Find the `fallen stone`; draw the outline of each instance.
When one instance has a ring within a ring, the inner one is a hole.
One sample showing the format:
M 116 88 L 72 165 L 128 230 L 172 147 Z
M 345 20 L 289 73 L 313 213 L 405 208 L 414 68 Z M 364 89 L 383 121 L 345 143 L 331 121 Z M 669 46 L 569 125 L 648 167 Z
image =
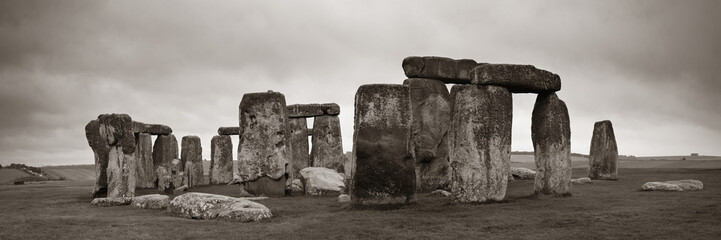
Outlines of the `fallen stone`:
M 448 90 L 442 81 L 431 79 L 412 78 L 404 81 L 404 85 L 410 86 L 411 106 L 412 115 L 413 113 L 412 142 L 413 146 L 416 172 L 416 187 L 419 192 L 428 192 L 438 189 L 449 189 L 450 185 L 450 175 L 448 138 L 449 134 L 451 121 L 450 116 L 450 98 Z
M 546 93 L 559 91 L 561 88 L 561 81 L 558 75 L 547 71 L 538 69 L 531 65 L 499 64 L 484 64 L 476 67 L 471 71 L 472 83 L 479 85 L 495 85 L 504 87 L 513 93 Z
M 172 159 L 178 159 L 179 157 L 178 143 L 176 137 L 172 134 L 167 135 L 158 135 L 153 146 L 153 162 L 155 167 L 162 166 L 169 169 Z
M 520 167 L 511 167 L 510 169 L 511 177 L 513 178 L 517 178 L 523 180 L 534 180 L 536 176 L 536 171 L 535 171 L 531 169 Z
M 147 133 L 138 133 L 136 136 L 136 171 L 135 169 L 136 177 L 136 188 L 155 188 L 156 175 L 152 155 L 152 138 L 151 134 Z
M 439 190 L 432 191 L 431 194 L 432 195 L 447 197 L 451 196 L 453 194 L 449 192 L 441 189 L 437 189 Z
M 338 116 L 324 115 L 326 116 L 319 116 L 314 118 L 313 129 L 314 133 L 312 137 L 312 147 L 310 155 L 312 167 L 322 167 L 332 169 L 338 172 L 343 172 L 345 159 L 343 149 L 340 125 L 340 121 Z
M 135 137 L 132 128 L 132 120 L 130 116 L 126 114 L 107 114 L 100 115 L 98 119 L 100 128 L 99 129 L 100 136 L 103 138 L 109 147 L 107 173 L 108 182 L 107 197 L 114 199 L 119 198 L 134 197 L 136 181 L 136 169 L 135 154 L 136 150 Z
M 452 169 L 452 191 L 457 202 L 477 202 L 500 201 L 505 197 L 508 180 L 510 165 L 511 126 L 512 122 L 512 100 L 511 93 L 504 88 L 496 86 L 466 85 L 454 85 L 451 91 L 452 109 L 451 107 L 452 120 L 449 145 L 451 146 L 450 165 Z
M 347 202 L 351 202 L 351 196 L 346 194 L 342 194 L 338 196 L 337 201 L 343 203 Z
M 219 127 L 217 131 L 218 133 L 218 135 L 239 135 L 240 131 L 240 128 L 238 127 Z
M 479 64 L 473 60 L 467 59 L 455 60 L 450 58 L 429 56 L 425 57 L 410 56 L 405 58 L 402 64 L 405 74 L 409 78 L 422 78 L 437 79 L 446 83 L 467 84 L 471 83 L 471 78 L 470 71 Z
M 595 122 L 589 155 L 589 163 L 588 176 L 593 180 L 613 180 L 617 179 L 618 163 L 618 154 L 617 145 L 612 124 L 609 120 Z
M 212 138 L 211 143 L 211 160 L 209 174 L 210 184 L 225 184 L 231 182 L 233 179 L 233 170 L 232 147 L 232 141 L 230 136 L 224 135 L 217 135 Z
M 107 197 L 107 171 L 109 152 L 110 148 L 107 144 L 105 139 L 100 136 L 100 126 L 98 120 L 92 120 L 85 126 L 86 138 L 90 147 L 93 150 L 95 162 L 95 182 L 92 194 L 94 198 Z
M 535 178 L 534 189 L 537 194 L 547 194 L 557 196 L 571 195 L 571 177 L 572 173 L 571 162 L 570 122 L 567 108 L 564 102 L 558 98 L 555 93 L 540 93 L 537 97 L 532 114 L 532 141 L 534 145 L 534 156 L 536 164 L 537 173 Z
M 188 187 L 189 189 L 188 185 L 183 185 L 181 186 L 176 188 L 174 191 L 175 194 L 181 193 L 187 191 Z
M 300 177 L 300 170 L 307 167 L 311 166 L 309 143 L 307 130 L 307 122 L 306 118 L 288 118 L 288 125 L 290 133 L 290 143 L 292 156 L 288 174 L 290 179 L 295 179 Z
M 170 199 L 167 195 L 155 194 L 151 194 L 149 195 L 138 196 L 133 198 L 130 205 L 136 208 L 151 209 L 166 209 L 170 203 Z
M 302 179 L 304 183 L 304 187 L 306 194 L 311 195 L 322 195 L 340 193 L 345 188 L 344 179 L 342 176 L 335 171 L 331 169 L 319 167 L 309 167 L 301 170 L 300 172 Z
M 592 183 L 592 180 L 590 178 L 586 177 L 581 177 L 583 178 L 572 179 L 571 182 L 573 184 L 588 184 Z
M 173 216 L 182 217 L 192 219 L 213 219 L 242 222 L 258 221 L 264 219 L 272 217 L 271 211 L 263 205 L 249 200 L 220 195 L 192 192 L 194 193 L 186 193 L 176 197 L 171 201 L 168 210 Z
M 643 185 L 642 188 L 643 191 L 682 191 L 699 190 L 703 190 L 703 183 L 698 180 L 674 180 L 676 181 L 654 182 L 648 182 Z
M 334 103 L 324 103 L 326 104 L 321 104 L 321 108 L 324 114 L 327 115 L 336 116 L 340 114 L 340 108 L 338 104 Z
M 93 206 L 100 207 L 108 207 L 125 205 L 129 205 L 131 202 L 133 198 L 131 197 L 122 197 L 118 198 L 95 198 L 91 201 L 91 205 Z
M 294 192 L 304 192 L 304 188 L 301 179 L 293 179 L 291 182 L 291 191 Z
M 202 163 L 202 152 L 201 141 L 198 136 L 183 136 L 181 143 L 181 167 L 190 166 L 184 171 L 189 180 L 187 185 L 190 187 L 205 185 L 203 168 Z
M 321 104 L 293 104 L 286 107 L 288 113 L 288 117 L 293 118 L 303 118 L 319 116 L 324 115 L 324 112 Z
M 355 113 L 353 154 L 354 170 L 351 174 L 353 178 L 350 191 L 354 205 L 366 205 L 399 204 L 411 203 L 415 198 L 415 169 L 410 141 L 411 133 L 410 90 L 408 86 L 387 84 L 360 85 L 355 97 Z

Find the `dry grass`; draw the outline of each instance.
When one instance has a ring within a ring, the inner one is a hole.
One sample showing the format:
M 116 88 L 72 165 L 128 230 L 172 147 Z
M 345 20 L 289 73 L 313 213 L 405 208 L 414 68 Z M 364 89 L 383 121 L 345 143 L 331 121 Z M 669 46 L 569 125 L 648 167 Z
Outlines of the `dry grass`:
M 274 213 L 274 218 L 254 223 L 240 223 L 191 220 L 171 217 L 164 211 L 136 209 L 129 206 L 98 208 L 89 206 L 92 181 L 51 182 L 46 184 L 18 186 L 0 186 L 0 239 L 40 239 L 44 238 L 85 239 L 123 238 L 186 239 L 344 239 L 352 238 L 393 239 L 505 238 L 514 239 L 626 239 L 633 238 L 656 239 L 715 239 L 721 234 L 721 169 L 622 169 L 619 181 L 599 181 L 585 185 L 574 185 L 573 196 L 568 198 L 532 197 L 533 181 L 515 181 L 510 183 L 506 202 L 490 204 L 457 204 L 447 198 L 418 194 L 418 203 L 393 210 L 357 210 L 335 201 L 335 197 L 290 196 L 259 201 L 269 207 Z M 639 189 L 645 181 L 698 179 L 704 182 L 705 190 L 692 192 L 643 192 Z M 235 196 L 239 194 L 237 187 L 220 185 L 195 188 L 192 191 L 207 192 Z M 574 177 L 585 177 L 585 169 L 574 169 Z M 143 190 L 138 193 L 150 193 L 154 190 Z

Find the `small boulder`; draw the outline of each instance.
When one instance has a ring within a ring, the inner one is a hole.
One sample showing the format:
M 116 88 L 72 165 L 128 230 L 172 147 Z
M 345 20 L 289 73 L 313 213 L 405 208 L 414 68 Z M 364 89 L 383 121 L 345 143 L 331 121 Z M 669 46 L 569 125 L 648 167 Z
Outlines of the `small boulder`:
M 439 196 L 448 197 L 452 195 L 450 192 L 443 190 L 440 189 L 436 190 L 432 192 L 431 191 L 431 195 Z
M 191 192 L 175 197 L 170 203 L 168 210 L 173 216 L 189 218 L 190 219 L 217 219 L 222 220 L 244 222 L 257 221 L 272 217 L 272 213 L 268 208 L 261 204 L 245 199 L 213 194 Z
M 344 178 L 340 174 L 335 171 L 331 169 L 320 167 L 309 167 L 301 170 L 300 173 L 304 183 L 305 187 L 306 194 L 313 195 L 323 195 L 329 192 L 340 192 L 345 189 Z
M 519 167 L 511 167 L 510 171 L 512 176 L 516 179 L 527 180 L 533 180 L 535 179 L 536 171 L 527 168 Z
M 155 194 L 149 194 L 151 195 L 146 195 L 134 197 L 131 202 L 131 206 L 138 208 L 151 209 L 164 209 L 168 207 L 170 200 L 167 195 Z
M 680 191 L 699 190 L 703 190 L 703 183 L 698 180 L 674 180 L 676 181 L 654 182 L 648 182 L 643 185 L 642 188 L 643 191 Z
M 301 180 L 299 179 L 293 179 L 291 183 L 291 191 L 294 192 L 303 192 L 304 190 L 303 184 Z
M 123 197 L 119 198 L 96 198 L 91 201 L 91 205 L 93 206 L 100 207 L 109 207 L 114 206 L 129 205 L 131 202 L 133 198 L 131 197 Z
M 338 196 L 338 202 L 342 202 L 342 203 L 346 202 L 350 202 L 351 200 L 351 199 L 350 195 L 344 194 L 342 194 Z
M 586 177 L 581 177 L 583 178 L 572 179 L 571 182 L 573 184 L 588 184 L 592 183 L 592 180 L 590 178 Z

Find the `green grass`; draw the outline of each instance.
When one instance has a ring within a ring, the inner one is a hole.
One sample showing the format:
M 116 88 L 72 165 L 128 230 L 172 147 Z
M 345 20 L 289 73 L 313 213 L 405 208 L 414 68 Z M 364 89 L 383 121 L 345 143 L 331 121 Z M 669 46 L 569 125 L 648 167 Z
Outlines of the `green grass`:
M 482 238 L 519 239 L 626 239 L 633 238 L 656 239 L 714 239 L 721 235 L 721 169 L 620 169 L 619 181 L 596 181 L 592 184 L 573 186 L 573 196 L 565 198 L 533 197 L 533 182 L 517 180 L 509 184 L 507 199 L 504 203 L 482 204 L 458 204 L 448 198 L 419 194 L 417 203 L 393 210 L 353 209 L 349 205 L 336 202 L 334 197 L 289 196 L 258 201 L 271 209 L 275 217 L 260 222 L 246 223 L 194 220 L 171 217 L 166 211 L 138 209 L 127 206 L 101 208 L 89 206 L 92 181 L 65 181 L 34 185 L 0 186 L 0 239 L 41 239 L 46 238 L 77 239 L 133 239 L 142 238 L 165 239 L 346 239 L 350 238 L 387 239 L 478 239 Z M 639 189 L 645 181 L 696 179 L 703 181 L 705 190 L 691 192 L 643 192 Z M 237 196 L 239 191 L 237 186 L 216 185 L 190 189 L 194 191 Z M 586 169 L 574 169 L 574 178 L 586 176 Z M 139 194 L 154 193 L 154 190 L 138 190 Z

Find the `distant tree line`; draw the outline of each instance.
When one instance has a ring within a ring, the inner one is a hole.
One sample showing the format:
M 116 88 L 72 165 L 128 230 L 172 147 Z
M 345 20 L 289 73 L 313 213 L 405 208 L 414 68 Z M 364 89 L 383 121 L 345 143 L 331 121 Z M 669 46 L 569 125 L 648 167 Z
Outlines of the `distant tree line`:
M 43 172 L 41 168 L 29 166 L 22 164 L 11 163 L 10 165 L 5 167 L 6 168 L 17 169 L 28 173 L 34 175 L 42 175 Z

